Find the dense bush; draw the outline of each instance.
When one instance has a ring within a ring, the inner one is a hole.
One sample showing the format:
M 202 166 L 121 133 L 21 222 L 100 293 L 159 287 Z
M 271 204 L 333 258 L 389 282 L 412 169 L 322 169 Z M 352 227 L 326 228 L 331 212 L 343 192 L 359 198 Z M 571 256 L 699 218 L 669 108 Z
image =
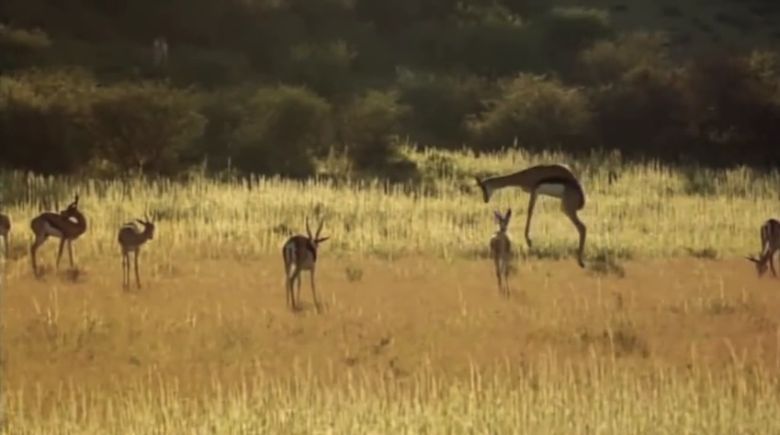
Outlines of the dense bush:
M 351 65 L 356 55 L 355 51 L 342 40 L 318 44 L 300 44 L 291 48 L 290 56 L 285 73 L 288 81 L 292 83 L 298 83 L 306 86 L 322 95 L 330 97 L 336 97 L 344 94 L 351 90 L 352 83 L 349 79 L 351 75 Z
M 642 66 L 637 66 L 621 76 L 617 81 L 596 88 L 592 93 L 592 99 L 595 112 L 596 129 L 600 134 L 601 143 L 608 148 L 622 150 L 626 156 L 659 157 L 672 160 L 684 154 L 689 154 L 692 150 L 683 146 L 691 143 L 688 134 L 688 124 L 689 108 L 687 104 L 685 89 L 681 84 L 681 72 Z
M 585 149 L 593 143 L 590 139 L 592 118 L 592 114 L 586 94 L 580 89 L 565 86 L 558 80 L 536 75 L 520 74 L 515 78 L 502 83 L 499 98 L 489 102 L 489 108 L 477 118 L 470 120 L 469 125 L 476 141 L 485 147 L 492 149 L 509 146 L 515 143 L 528 149 L 558 148 L 573 152 Z
M 578 57 L 579 65 L 576 75 L 579 80 L 591 84 L 603 84 L 618 81 L 627 73 L 636 68 L 643 68 L 662 69 L 672 67 L 666 47 L 666 39 L 664 35 L 659 33 L 636 32 L 622 35 L 613 40 L 603 39 L 581 51 Z
M 556 7 L 532 23 L 531 31 L 536 39 L 537 56 L 545 58 L 550 66 L 562 72 L 573 72 L 576 57 L 579 52 L 599 40 L 613 36 L 614 32 L 607 13 L 598 9 L 575 7 Z
M 91 105 L 97 92 L 96 84 L 89 75 L 80 70 L 49 73 L 35 71 L 0 77 L 0 165 L 34 170 L 47 173 L 64 173 L 77 171 L 92 158 L 93 144 L 86 129 L 91 111 Z
M 397 92 L 372 90 L 351 102 L 343 111 L 340 121 L 340 130 L 342 140 L 346 146 L 350 157 L 359 168 L 373 168 L 378 169 L 397 158 L 398 135 L 400 131 L 401 123 L 409 112 L 409 108 L 398 101 L 399 97 Z
M 745 161 L 755 164 L 777 166 L 780 162 L 780 149 L 777 145 L 777 139 L 780 135 L 780 59 L 775 53 L 755 52 L 747 56 L 702 58 L 690 67 L 685 85 L 691 94 L 692 113 L 691 118 L 699 137 L 718 158 L 720 164 L 736 161 Z
M 173 89 L 162 83 L 142 83 L 115 85 L 100 92 L 92 106 L 89 129 L 99 154 L 124 171 L 134 169 L 144 172 L 155 172 L 172 173 L 177 170 L 183 154 L 202 133 L 205 120 L 198 112 L 194 96 L 182 90 Z
M 51 41 L 46 33 L 38 29 L 33 30 L 19 29 L 0 24 L 0 54 L 0 71 L 17 68 L 28 64 L 34 59 L 35 55 L 51 46 Z
M 227 88 L 201 95 L 200 113 L 207 119 L 203 134 L 193 150 L 195 154 L 204 158 L 207 162 L 209 169 L 219 171 L 227 169 L 232 164 L 232 160 L 237 154 L 236 133 L 244 118 L 244 109 L 256 90 L 250 85 Z
M 707 164 L 779 164 L 780 148 L 774 144 L 780 133 L 780 69 L 777 54 L 766 52 L 737 57 L 715 52 L 705 59 L 670 55 L 669 49 L 686 55 L 684 33 L 671 38 L 651 33 L 617 34 L 606 11 L 582 7 L 555 7 L 537 0 L 401 0 L 390 3 L 377 0 L 332 1 L 140 0 L 117 6 L 106 0 L 75 1 L 64 9 L 60 0 L 5 0 L 0 3 L 0 165 L 46 172 L 78 172 L 90 168 L 172 172 L 205 158 L 211 169 L 224 169 L 231 160 L 241 170 L 304 177 L 325 159 L 372 175 L 405 170 L 396 149 L 400 137 L 425 145 L 493 149 L 514 144 L 535 149 L 554 147 L 576 152 L 596 148 L 620 149 L 627 156 L 677 160 L 681 156 Z M 153 65 L 152 41 L 160 35 L 169 41 L 169 58 L 164 68 Z M 81 65 L 90 75 L 67 71 L 68 65 Z M 49 72 L 22 72 L 32 66 Z M 706 32 L 706 23 L 698 20 L 694 25 Z
M 488 81 L 475 76 L 461 76 L 419 73 L 404 71 L 399 75 L 398 84 L 400 91 L 400 102 L 411 108 L 411 114 L 405 124 L 406 130 L 419 143 L 453 148 L 464 145 L 468 133 L 465 122 L 467 116 L 483 109 L 482 100 L 492 92 L 492 87 Z
M 277 174 L 294 177 L 306 177 L 314 172 L 314 159 L 327 153 L 329 146 L 332 142 L 333 132 L 332 109 L 328 102 L 305 88 L 285 86 L 258 89 L 244 107 L 239 126 L 235 133 L 236 155 L 236 167 L 241 170 L 269 174 Z

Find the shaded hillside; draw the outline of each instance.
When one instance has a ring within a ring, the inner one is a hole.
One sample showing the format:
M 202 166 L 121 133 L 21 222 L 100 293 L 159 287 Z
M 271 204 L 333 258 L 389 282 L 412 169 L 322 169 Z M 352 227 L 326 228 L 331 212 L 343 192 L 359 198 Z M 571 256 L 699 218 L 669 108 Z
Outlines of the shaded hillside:
M 577 5 L 608 10 L 613 24 L 619 31 L 634 31 L 638 30 L 661 31 L 668 33 L 677 53 L 687 55 L 730 49 L 769 48 L 780 43 L 780 2 L 773 0 L 666 0 L 659 1 L 638 0 L 553 0 L 540 3 L 540 9 L 550 5 L 564 6 Z
M 579 155 L 602 149 L 621 151 L 626 157 L 719 166 L 748 165 L 772 168 L 780 164 L 780 151 L 774 141 L 780 134 L 780 61 L 774 49 L 780 7 L 765 0 L 661 3 L 635 0 L 585 2 L 406 0 L 390 3 L 377 0 L 175 0 L 114 3 L 103 0 L 79 0 L 65 5 L 56 0 L 6 0 L 0 6 L 0 46 L 4 54 L 0 61 L 0 142 L 14 145 L 0 150 L 0 166 L 48 172 L 114 173 L 134 169 L 172 174 L 204 161 L 209 168 L 300 176 L 315 174 L 323 160 L 341 159 L 350 172 L 406 178 L 415 169 L 397 150 L 402 141 L 436 147 L 493 150 L 511 146 L 535 150 L 556 149 Z M 161 36 L 168 40 L 168 56 L 155 65 L 152 41 Z

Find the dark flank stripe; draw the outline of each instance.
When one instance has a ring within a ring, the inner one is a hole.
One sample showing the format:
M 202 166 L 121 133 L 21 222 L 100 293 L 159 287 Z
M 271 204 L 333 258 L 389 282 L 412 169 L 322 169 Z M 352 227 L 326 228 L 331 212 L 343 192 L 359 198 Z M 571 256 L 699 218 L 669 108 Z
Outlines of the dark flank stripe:
M 61 231 L 65 231 L 60 224 L 63 219 L 67 219 L 62 216 L 50 213 L 42 215 L 43 220 L 53 227 Z
M 578 184 L 570 179 L 559 177 L 548 177 L 550 178 L 545 178 L 538 181 L 534 187 L 536 188 L 542 184 L 560 184 L 566 186 L 575 186 L 579 188 Z

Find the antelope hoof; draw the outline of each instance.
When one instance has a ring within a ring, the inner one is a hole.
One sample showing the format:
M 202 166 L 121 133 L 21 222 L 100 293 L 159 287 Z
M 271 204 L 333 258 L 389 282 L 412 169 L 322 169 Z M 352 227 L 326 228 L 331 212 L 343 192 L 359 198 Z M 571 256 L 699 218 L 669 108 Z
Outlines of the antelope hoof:
M 585 268 L 585 265 L 582 259 L 578 259 L 578 264 L 581 268 Z
M 530 238 L 526 238 L 527 246 L 530 248 L 532 248 L 532 242 Z

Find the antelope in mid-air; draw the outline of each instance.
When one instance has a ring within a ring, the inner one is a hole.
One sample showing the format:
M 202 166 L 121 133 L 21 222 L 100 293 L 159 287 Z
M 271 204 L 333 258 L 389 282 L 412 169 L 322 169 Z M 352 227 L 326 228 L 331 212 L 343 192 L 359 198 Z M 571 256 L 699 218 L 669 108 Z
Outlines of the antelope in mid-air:
M 489 243 L 491 255 L 494 261 L 495 269 L 498 282 L 499 292 L 508 297 L 510 293 L 508 282 L 509 268 L 509 264 L 512 255 L 511 246 L 511 241 L 507 233 L 507 229 L 512 213 L 511 208 L 503 215 L 498 211 L 494 211 L 494 215 L 499 227 L 498 231 L 492 236 Z
M 561 199 L 562 212 L 569 218 L 576 228 L 579 234 L 578 264 L 584 268 L 583 256 L 587 230 L 585 224 L 579 219 L 577 212 L 585 206 L 585 193 L 579 181 L 569 168 L 560 164 L 553 164 L 549 165 L 537 165 L 511 174 L 486 178 L 482 180 L 475 178 L 483 194 L 484 203 L 488 203 L 493 193 L 497 190 L 507 187 L 519 187 L 530 195 L 525 232 L 526 243 L 531 247 L 530 230 L 532 215 L 538 195 L 546 195 Z
M 71 269 L 74 267 L 72 242 L 85 233 L 87 226 L 87 221 L 83 214 L 79 211 L 78 206 L 79 197 L 77 193 L 73 202 L 67 206 L 67 208 L 59 213 L 48 212 L 44 212 L 32 219 L 30 225 L 35 237 L 31 247 L 31 255 L 33 272 L 35 276 L 39 276 L 36 260 L 36 253 L 39 247 L 51 236 L 59 238 L 60 242 L 56 264 L 57 270 L 58 268 L 64 246 L 67 242 Z
M 759 277 L 763 276 L 767 269 L 767 262 L 774 276 L 777 276 L 774 265 L 774 255 L 776 251 L 780 250 L 780 221 L 770 218 L 764 222 L 760 228 L 761 251 L 758 258 L 751 256 L 745 257 L 749 260 L 755 263 L 757 271 Z
M 287 302 L 293 310 L 297 309 L 296 295 L 294 289 L 295 282 L 297 279 L 297 288 L 298 298 L 300 297 L 301 279 L 301 271 L 310 271 L 311 287 L 314 302 L 318 313 L 321 309 L 316 293 L 315 284 L 315 269 L 319 244 L 329 239 L 329 237 L 319 237 L 325 221 L 321 219 L 315 234 L 312 235 L 307 217 L 305 222 L 307 234 L 306 236 L 298 234 L 291 237 L 284 243 L 282 251 L 284 263 L 287 298 Z
M 130 287 L 130 253 L 134 254 L 134 265 L 137 287 L 139 290 L 141 287 L 138 266 L 140 250 L 141 246 L 154 237 L 155 225 L 147 217 L 143 220 L 138 219 L 134 222 L 128 222 L 121 226 L 118 232 L 117 240 L 120 246 L 122 255 L 123 279 L 123 288 L 126 289 Z M 136 222 L 142 226 L 137 227 Z
M 11 228 L 11 223 L 10 219 L 7 215 L 0 213 L 0 237 L 2 237 L 4 246 L 5 254 L 5 259 L 8 260 L 9 256 L 9 235 Z

